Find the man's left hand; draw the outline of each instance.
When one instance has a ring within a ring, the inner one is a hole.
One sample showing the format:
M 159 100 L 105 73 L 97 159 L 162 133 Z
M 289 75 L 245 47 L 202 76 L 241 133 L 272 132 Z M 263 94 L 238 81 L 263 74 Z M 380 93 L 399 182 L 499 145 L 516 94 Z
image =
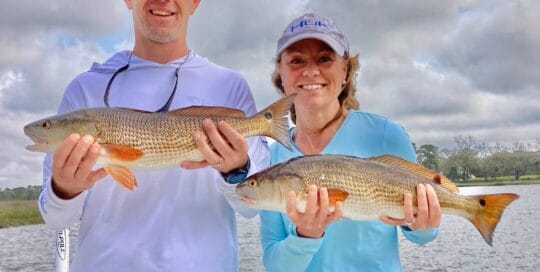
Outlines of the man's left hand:
M 200 131 L 194 133 L 193 138 L 201 153 L 203 158 L 201 161 L 183 161 L 181 164 L 182 167 L 188 169 L 196 169 L 210 166 L 222 173 L 226 173 L 234 169 L 242 167 L 247 164 L 248 156 L 248 145 L 244 137 L 224 121 L 218 121 L 217 127 L 211 119 L 204 119 L 203 124 L 204 132 Z

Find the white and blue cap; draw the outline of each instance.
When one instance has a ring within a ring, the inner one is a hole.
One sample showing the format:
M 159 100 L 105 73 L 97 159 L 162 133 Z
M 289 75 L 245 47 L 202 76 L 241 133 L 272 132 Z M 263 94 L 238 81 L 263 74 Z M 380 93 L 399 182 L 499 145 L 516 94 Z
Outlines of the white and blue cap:
M 346 38 L 336 25 L 332 19 L 320 16 L 313 13 L 307 13 L 295 19 L 286 27 L 277 43 L 276 57 L 278 56 L 287 48 L 294 43 L 304 39 L 308 39 L 311 38 L 321 40 L 327 44 L 338 54 L 342 56 L 349 53 L 349 46 Z

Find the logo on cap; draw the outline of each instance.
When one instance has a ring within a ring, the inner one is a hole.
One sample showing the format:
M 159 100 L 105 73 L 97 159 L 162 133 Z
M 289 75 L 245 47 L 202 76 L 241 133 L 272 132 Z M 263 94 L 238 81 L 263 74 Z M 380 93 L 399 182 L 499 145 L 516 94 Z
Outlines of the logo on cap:
M 327 20 L 324 21 L 318 20 L 311 22 L 307 20 L 303 19 L 305 20 L 300 20 L 297 25 L 291 25 L 290 30 L 291 33 L 295 31 L 296 29 L 305 27 L 306 26 L 313 26 L 324 27 L 329 28 L 330 25 Z

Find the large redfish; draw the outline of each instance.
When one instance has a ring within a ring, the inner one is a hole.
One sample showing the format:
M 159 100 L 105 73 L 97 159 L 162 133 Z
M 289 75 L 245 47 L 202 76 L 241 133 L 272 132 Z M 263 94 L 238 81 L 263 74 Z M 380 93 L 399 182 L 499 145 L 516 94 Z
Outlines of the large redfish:
M 194 106 L 163 113 L 153 113 L 121 108 L 88 108 L 54 116 L 30 123 L 24 127 L 25 134 L 31 138 L 35 144 L 27 146 L 27 150 L 41 152 L 52 152 L 68 136 L 73 133 L 93 136 L 101 148 L 98 161 L 112 178 L 127 189 L 132 190 L 138 185 L 135 177 L 130 169 L 179 167 L 182 160 L 202 160 L 201 154 L 192 138 L 193 132 L 202 131 L 202 120 L 208 118 L 216 122 L 225 121 L 245 137 L 260 135 L 273 138 L 286 146 L 290 146 L 288 134 L 288 120 L 286 116 L 293 102 L 294 94 L 283 98 L 251 117 L 246 117 L 242 111 L 235 109 L 219 107 Z
M 343 205 L 343 217 L 358 220 L 371 220 L 376 219 L 381 215 L 387 215 L 394 218 L 404 218 L 403 207 L 403 201 L 405 193 L 413 194 L 413 203 L 416 203 L 416 188 L 417 184 L 431 184 L 437 194 L 441 207 L 442 213 L 458 215 L 468 219 L 478 230 L 488 244 L 492 246 L 492 234 L 506 206 L 520 196 L 510 193 L 467 196 L 457 194 L 457 187 L 449 180 L 443 176 L 419 165 L 394 156 L 388 155 L 364 159 L 342 155 L 314 155 L 293 158 L 287 161 L 277 164 L 251 176 L 237 186 L 236 193 L 241 196 L 246 204 L 257 208 L 285 212 L 287 192 L 294 191 L 297 196 L 297 205 L 300 211 L 304 210 L 306 205 L 307 189 L 310 184 L 328 188 L 330 208 L 335 210 L 335 203 L 340 200 Z M 416 204 L 413 210 L 416 214 Z

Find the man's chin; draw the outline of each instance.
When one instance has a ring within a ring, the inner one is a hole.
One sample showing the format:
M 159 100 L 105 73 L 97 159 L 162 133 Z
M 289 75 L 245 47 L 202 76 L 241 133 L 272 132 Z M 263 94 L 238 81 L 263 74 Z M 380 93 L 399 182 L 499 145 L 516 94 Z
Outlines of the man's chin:
M 157 43 L 168 43 L 176 40 L 179 39 L 180 35 L 181 34 L 170 31 L 157 31 L 155 30 L 145 29 L 144 34 L 145 37 L 150 40 Z

